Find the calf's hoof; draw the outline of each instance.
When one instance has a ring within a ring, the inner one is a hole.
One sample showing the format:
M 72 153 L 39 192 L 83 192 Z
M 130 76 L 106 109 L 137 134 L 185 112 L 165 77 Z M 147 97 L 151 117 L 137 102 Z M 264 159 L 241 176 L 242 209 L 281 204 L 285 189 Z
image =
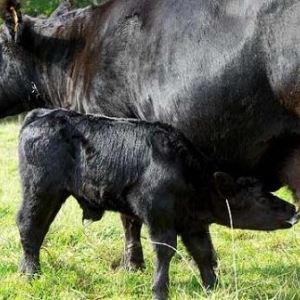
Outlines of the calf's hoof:
M 153 296 L 153 300 L 166 300 L 168 297 L 168 289 L 153 287 L 152 290 Z
M 210 270 L 210 271 L 204 274 L 202 272 L 201 276 L 202 278 L 204 291 L 207 293 L 209 293 L 215 289 L 218 285 L 218 279 L 213 270 Z
M 30 280 L 40 277 L 41 273 L 41 272 L 39 264 L 25 262 L 25 261 L 26 260 L 22 259 L 19 265 L 19 272 L 23 275 L 24 275 Z

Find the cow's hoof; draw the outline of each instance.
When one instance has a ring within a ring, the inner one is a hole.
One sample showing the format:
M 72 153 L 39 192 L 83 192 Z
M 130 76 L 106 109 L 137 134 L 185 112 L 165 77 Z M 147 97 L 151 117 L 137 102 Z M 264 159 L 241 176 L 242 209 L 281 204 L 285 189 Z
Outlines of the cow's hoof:
M 145 270 L 145 263 L 143 262 L 134 262 L 126 261 L 123 259 L 118 259 L 120 260 L 115 260 L 111 265 L 112 269 L 117 270 L 124 270 L 132 272 L 142 271 Z

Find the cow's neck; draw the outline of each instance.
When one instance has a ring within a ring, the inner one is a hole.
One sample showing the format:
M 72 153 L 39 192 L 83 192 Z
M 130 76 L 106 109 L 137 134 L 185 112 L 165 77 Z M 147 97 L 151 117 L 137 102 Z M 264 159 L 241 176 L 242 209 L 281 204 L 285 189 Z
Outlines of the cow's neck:
M 34 67 L 36 74 L 36 81 L 34 83 L 40 96 L 44 99 L 47 107 L 56 107 L 73 108 L 75 100 L 80 98 L 81 103 L 84 99 L 89 89 L 88 84 L 88 73 L 82 62 L 87 40 L 87 36 L 84 16 L 87 14 L 81 14 L 82 10 L 74 10 L 61 19 L 60 18 L 52 19 L 44 19 L 25 17 L 24 22 L 23 29 L 20 42 L 25 50 L 32 54 L 34 61 Z
M 49 107 L 60 107 L 71 108 L 83 112 L 102 113 L 109 116 L 124 117 L 138 117 L 137 108 L 131 102 L 140 97 L 137 92 L 138 80 L 131 81 L 131 77 L 138 78 L 136 69 L 132 70 L 133 74 L 128 75 L 125 57 L 122 49 L 127 42 L 128 32 L 124 33 L 118 29 L 116 18 L 114 9 L 114 1 L 110 1 L 100 6 L 90 6 L 84 9 L 78 9 L 65 13 L 59 17 L 46 19 L 40 19 L 24 18 L 24 31 L 23 38 L 25 46 L 35 57 L 35 66 L 40 82 L 40 93 L 43 94 Z M 131 27 L 125 30 L 131 31 L 136 28 L 135 23 L 127 21 Z

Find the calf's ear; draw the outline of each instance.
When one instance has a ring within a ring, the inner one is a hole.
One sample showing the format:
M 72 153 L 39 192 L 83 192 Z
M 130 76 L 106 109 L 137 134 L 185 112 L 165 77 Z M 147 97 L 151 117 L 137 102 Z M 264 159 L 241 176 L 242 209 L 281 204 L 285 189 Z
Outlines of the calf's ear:
M 214 180 L 216 189 L 220 195 L 227 197 L 231 196 L 235 193 L 236 189 L 236 185 L 235 181 L 229 174 L 222 172 L 215 172 L 214 175 Z

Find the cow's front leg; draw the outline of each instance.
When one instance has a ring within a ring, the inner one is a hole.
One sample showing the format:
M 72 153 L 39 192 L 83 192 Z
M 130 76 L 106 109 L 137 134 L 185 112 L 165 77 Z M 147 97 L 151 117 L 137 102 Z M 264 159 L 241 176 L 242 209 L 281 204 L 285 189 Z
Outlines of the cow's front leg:
M 152 289 L 153 295 L 153 299 L 158 300 L 163 300 L 167 299 L 169 290 L 169 267 L 171 259 L 176 251 L 177 241 L 177 236 L 175 230 L 168 230 L 161 232 L 157 232 L 151 231 L 150 227 L 150 234 L 156 256 L 156 262 Z
M 298 145 L 298 146 L 288 157 L 283 164 L 279 171 L 279 176 L 282 183 L 283 184 L 288 186 L 288 187 L 292 192 L 295 201 L 298 206 L 300 206 L 300 145 Z
M 213 288 L 216 284 L 216 280 L 217 281 L 214 269 L 217 265 L 217 261 L 216 256 L 211 240 L 209 230 L 210 229 L 206 228 L 201 231 L 197 232 L 186 232 L 181 234 L 182 240 L 188 251 L 194 260 L 196 264 L 199 269 L 204 286 L 207 289 Z
M 123 214 L 121 214 L 121 218 L 125 234 L 125 247 L 123 255 L 121 262 L 121 266 L 123 266 L 127 269 L 135 271 L 135 270 L 144 269 L 145 267 L 142 246 L 140 238 L 142 225 L 142 222 L 139 220 Z

